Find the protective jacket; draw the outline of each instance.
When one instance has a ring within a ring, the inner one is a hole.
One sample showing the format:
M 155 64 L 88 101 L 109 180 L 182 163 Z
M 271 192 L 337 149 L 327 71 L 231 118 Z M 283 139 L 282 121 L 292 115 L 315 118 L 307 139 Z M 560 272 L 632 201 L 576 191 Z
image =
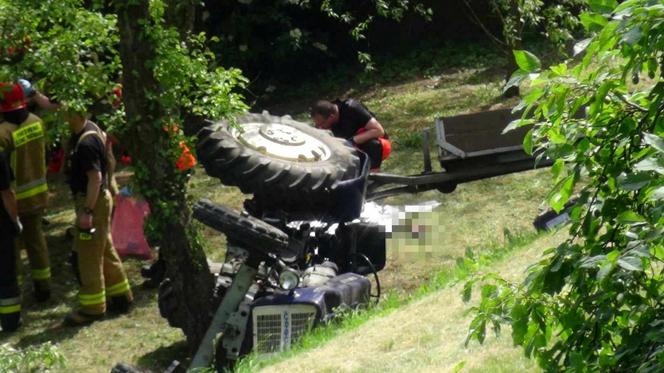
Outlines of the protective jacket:
M 48 188 L 46 180 L 45 145 L 45 130 L 41 119 L 34 114 L 30 114 L 24 122 L 18 125 L 5 121 L 0 124 L 0 151 L 7 151 L 11 153 L 11 164 L 15 174 L 15 190 L 17 199 L 19 215 L 29 214 L 37 211 L 41 211 L 47 207 L 48 199 Z

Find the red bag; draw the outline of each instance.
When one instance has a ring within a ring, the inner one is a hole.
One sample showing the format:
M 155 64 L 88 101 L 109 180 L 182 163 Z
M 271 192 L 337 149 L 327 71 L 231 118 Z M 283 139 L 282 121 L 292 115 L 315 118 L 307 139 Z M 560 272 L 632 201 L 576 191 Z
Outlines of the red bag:
M 144 201 L 118 194 L 115 198 L 115 207 L 112 219 L 111 230 L 113 243 L 120 257 L 136 257 L 142 259 L 151 259 L 152 256 L 150 248 L 145 238 L 143 230 L 144 219 L 150 212 L 149 205 Z
M 64 152 L 62 148 L 58 148 L 58 149 L 52 152 L 50 158 L 48 162 L 48 172 L 54 173 L 58 173 L 61 169 L 64 162 Z

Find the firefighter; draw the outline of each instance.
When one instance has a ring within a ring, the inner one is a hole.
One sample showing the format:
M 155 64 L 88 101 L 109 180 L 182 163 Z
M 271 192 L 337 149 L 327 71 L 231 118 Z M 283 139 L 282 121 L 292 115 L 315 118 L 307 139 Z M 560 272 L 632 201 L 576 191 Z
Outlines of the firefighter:
M 39 109 L 47 111 L 53 112 L 57 111 L 61 106 L 56 102 L 51 101 L 51 99 L 42 93 L 35 89 L 31 82 L 25 79 L 18 79 L 17 83 L 21 86 L 22 89 L 31 111 L 35 111 L 32 109 Z
M 20 220 L 17 215 L 17 209 L 16 196 L 10 185 L 13 177 L 10 169 L 9 158 L 5 152 L 0 152 L 0 324 L 4 332 L 14 332 L 20 325 L 21 306 L 20 291 L 18 286 L 16 252 L 14 241 L 16 237 L 22 230 Z
M 64 324 L 68 326 L 86 325 L 102 318 L 107 310 L 116 313 L 127 313 L 133 301 L 133 295 L 121 261 L 115 249 L 112 245 L 110 223 L 112 199 L 108 188 L 106 134 L 94 123 L 88 120 L 84 114 L 70 111 L 64 114 L 72 133 L 69 143 L 70 153 L 68 159 L 68 181 L 74 198 L 76 211 L 76 229 L 73 248 L 80 285 L 79 298 L 79 308 L 65 317 Z
M 34 294 L 37 301 L 43 302 L 50 298 L 50 281 L 51 275 L 50 264 L 46 241 L 42 227 L 42 221 L 48 201 L 48 188 L 46 180 L 45 149 L 45 130 L 41 119 L 26 109 L 27 104 L 22 87 L 18 84 L 0 83 L 0 91 L 2 98 L 0 109 L 5 119 L 0 125 L 0 151 L 5 151 L 11 153 L 10 160 L 15 176 L 15 188 L 18 210 L 18 215 L 23 225 L 23 230 L 17 241 L 20 250 L 26 248 L 31 268 L 31 274 L 34 286 Z
M 317 128 L 331 130 L 334 136 L 349 140 L 353 145 L 367 154 L 371 162 L 371 171 L 377 171 L 383 162 L 391 153 L 391 144 L 388 136 L 383 127 L 370 110 L 359 101 L 353 99 L 337 100 L 333 101 L 319 100 L 311 109 L 310 115 Z

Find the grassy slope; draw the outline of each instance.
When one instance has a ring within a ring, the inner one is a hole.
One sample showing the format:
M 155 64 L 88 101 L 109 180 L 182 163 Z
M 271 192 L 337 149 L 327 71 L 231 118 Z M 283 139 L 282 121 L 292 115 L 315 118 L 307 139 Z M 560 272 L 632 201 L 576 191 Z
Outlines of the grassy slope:
M 434 371 L 447 372 L 463 367 L 463 372 L 528 372 L 537 370 L 534 362 L 524 358 L 521 349 L 512 347 L 508 329 L 499 338 L 489 336 L 483 347 L 474 342 L 465 347 L 464 342 L 470 318 L 466 311 L 471 305 L 462 303 L 461 294 L 463 283 L 455 285 L 429 294 L 422 298 L 410 303 L 383 317 L 371 319 L 359 327 L 338 335 L 327 343 L 267 367 L 261 372 L 279 372 L 287 369 L 293 372 L 395 372 L 410 371 L 425 372 Z M 522 277 L 527 266 L 539 258 L 543 249 L 553 246 L 566 235 L 560 233 L 541 237 L 525 248 L 517 249 L 508 256 L 499 261 L 491 270 L 500 273 L 508 279 L 517 280 Z
M 65 262 L 71 244 L 63 238 L 64 229 L 73 219 L 66 189 L 57 183 L 52 183 L 53 207 L 49 213 L 51 224 L 46 230 L 54 266 L 54 299 L 44 305 L 37 305 L 30 299 L 29 283 L 24 284 L 24 326 L 18 333 L 11 335 L 0 333 L 0 342 L 22 347 L 53 341 L 67 359 L 69 371 L 106 372 L 116 361 L 124 361 L 152 368 L 165 367 L 174 359 L 185 359 L 186 353 L 181 332 L 168 326 L 157 314 L 155 289 L 141 289 L 138 271 L 142 263 L 134 260 L 125 261 L 137 298 L 137 306 L 130 315 L 108 320 L 83 329 L 61 329 L 59 322 L 75 303 L 76 285 Z M 429 280 L 433 271 L 451 267 L 468 246 L 479 252 L 503 243 L 506 231 L 515 233 L 532 231 L 531 224 L 549 185 L 546 171 L 533 171 L 462 185 L 453 193 L 446 196 L 433 191 L 416 196 L 403 196 L 389 199 L 385 203 L 402 204 L 434 199 L 443 203 L 433 213 L 420 215 L 407 226 L 422 225 L 428 227 L 421 239 L 413 239 L 404 234 L 389 242 L 389 264 L 380 276 L 388 290 L 396 294 L 407 294 Z M 488 55 L 479 47 L 458 51 L 440 50 L 424 54 L 423 60 L 402 60 L 396 70 L 405 70 L 407 74 L 385 74 L 384 79 L 364 82 L 362 88 L 334 85 L 331 89 L 341 97 L 349 93 L 366 102 L 388 128 L 396 142 L 396 151 L 384 166 L 384 171 L 405 174 L 418 173 L 420 166 L 419 150 L 403 146 L 414 141 L 413 130 L 430 125 L 435 116 L 480 110 L 500 103 L 498 99 L 500 83 L 503 73 L 494 69 L 495 56 Z M 208 177 L 199 168 L 191 183 L 192 199 L 206 197 L 239 209 L 243 197 L 235 188 L 223 187 L 215 180 Z M 224 238 L 204 228 L 209 258 L 217 261 L 223 257 Z M 306 100 L 290 100 L 289 105 L 280 105 L 285 111 L 296 114 L 304 112 L 312 96 L 308 95 Z M 425 257 L 407 254 L 408 248 L 425 247 L 431 254 Z M 443 61 L 424 72 L 422 66 L 432 61 Z

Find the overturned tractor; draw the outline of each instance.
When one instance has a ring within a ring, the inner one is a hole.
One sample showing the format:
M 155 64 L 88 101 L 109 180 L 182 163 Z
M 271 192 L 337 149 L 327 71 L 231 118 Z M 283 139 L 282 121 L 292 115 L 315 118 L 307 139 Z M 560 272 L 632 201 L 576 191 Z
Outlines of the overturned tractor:
M 215 297 L 217 310 L 192 363 L 191 368 L 208 366 L 213 362 L 218 369 L 228 366 L 248 352 L 273 353 L 288 349 L 294 341 L 314 326 L 327 322 L 345 309 L 364 307 L 381 296 L 378 273 L 385 265 L 385 237 L 381 227 L 359 219 L 365 201 L 403 193 L 414 193 L 434 189 L 447 193 L 452 192 L 458 184 L 550 165 L 550 160 L 536 158 L 524 152 L 522 144 L 528 127 L 502 135 L 503 128 L 515 117 L 509 109 L 438 119 L 435 125 L 435 145 L 443 171 L 434 173 L 431 166 L 429 130 L 423 133 L 424 170 L 421 174 L 406 176 L 369 172 L 367 157 L 342 139 L 290 118 L 261 114 L 249 114 L 237 119 L 236 126 L 227 121 L 210 124 L 199 132 L 198 155 L 207 173 L 227 185 L 236 186 L 253 197 L 244 203 L 244 212 L 238 212 L 203 199 L 194 206 L 194 218 L 227 236 L 226 260 L 217 271 Z M 159 303 L 161 314 L 173 324 L 177 306 L 167 278 L 160 287 Z

